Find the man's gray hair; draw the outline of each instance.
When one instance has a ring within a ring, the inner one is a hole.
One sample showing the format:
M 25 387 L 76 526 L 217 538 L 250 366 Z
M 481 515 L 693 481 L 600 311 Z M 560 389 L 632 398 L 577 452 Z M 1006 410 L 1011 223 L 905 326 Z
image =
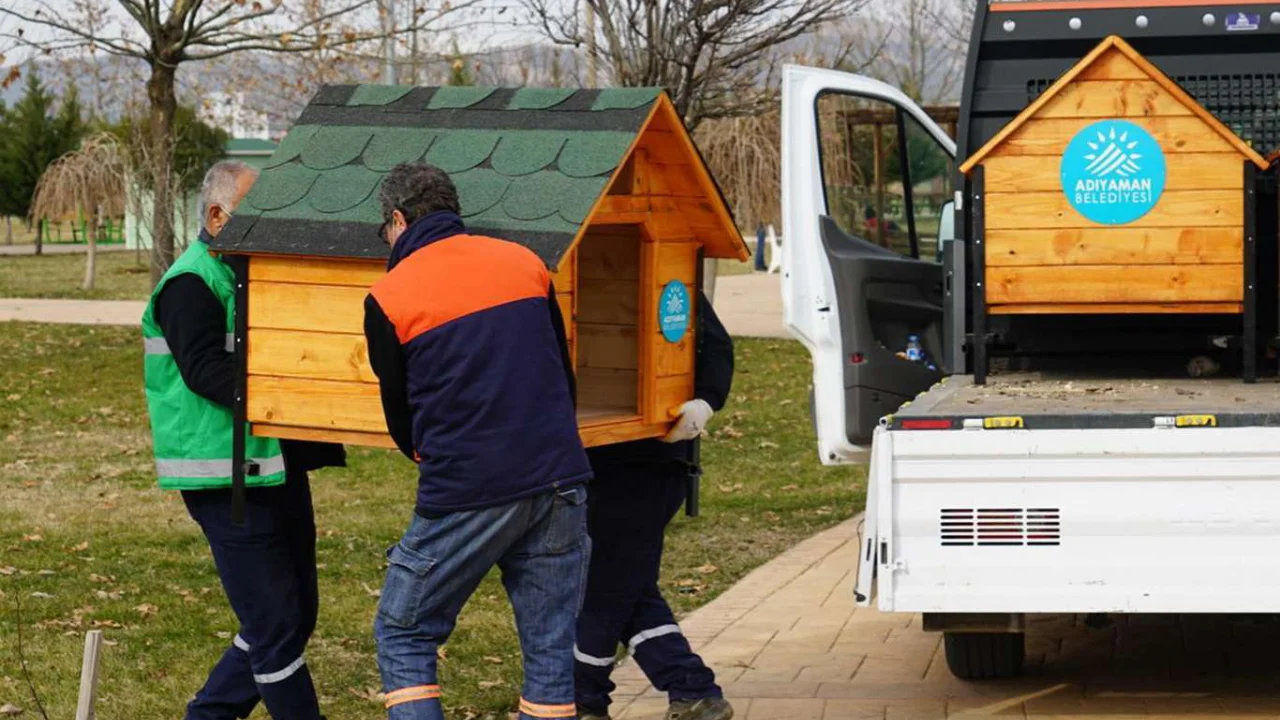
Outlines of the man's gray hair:
M 400 210 L 410 224 L 419 218 L 438 211 L 449 211 L 460 214 L 459 200 L 455 185 L 442 169 L 426 163 L 402 163 L 393 167 L 383 180 L 379 194 L 383 220 L 389 221 L 394 210 Z
M 221 206 L 229 213 L 234 211 L 237 203 L 237 181 L 242 174 L 249 173 L 256 177 L 259 171 L 241 161 L 227 160 L 215 163 L 205 174 L 200 191 L 200 220 L 202 224 L 208 216 L 208 210 L 215 205 Z

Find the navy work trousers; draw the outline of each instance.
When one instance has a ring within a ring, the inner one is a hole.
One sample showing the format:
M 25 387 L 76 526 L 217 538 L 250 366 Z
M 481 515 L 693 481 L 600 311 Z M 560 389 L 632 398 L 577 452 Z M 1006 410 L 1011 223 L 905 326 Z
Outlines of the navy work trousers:
M 665 529 L 685 499 L 689 473 L 683 463 L 653 463 L 597 468 L 588 501 L 588 527 L 593 549 L 590 561 L 585 598 L 578 620 L 575 653 L 576 700 L 579 706 L 600 715 L 607 711 L 615 685 L 610 678 L 619 644 L 626 646 L 655 688 L 668 694 L 671 701 L 723 696 L 712 672 L 690 648 L 658 586 Z
M 240 623 L 239 631 L 187 709 L 186 720 L 230 720 L 247 717 L 261 699 L 274 720 L 319 720 L 320 714 L 312 679 L 303 659 L 303 651 L 315 627 L 318 609 L 316 562 L 316 534 L 308 475 L 304 472 L 289 472 L 283 486 L 247 488 L 244 526 L 236 527 L 232 522 L 230 489 L 182 492 L 191 517 L 200 525 L 207 539 L 227 598 Z

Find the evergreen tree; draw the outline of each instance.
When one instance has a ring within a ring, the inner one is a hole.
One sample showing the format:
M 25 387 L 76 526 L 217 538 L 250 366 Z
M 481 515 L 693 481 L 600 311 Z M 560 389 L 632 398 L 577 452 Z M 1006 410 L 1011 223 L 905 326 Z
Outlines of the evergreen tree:
M 170 172 L 181 184 L 174 189 L 189 193 L 198 190 L 207 169 L 225 156 L 229 135 L 223 130 L 204 123 L 192 106 L 179 105 L 176 109 L 172 131 L 174 140 Z M 126 116 L 109 129 L 130 152 L 135 167 L 145 169 L 138 179 L 147 188 L 154 187 L 154 173 L 147 172 L 147 154 L 154 145 L 154 137 L 150 114 L 136 118 Z
M 72 90 L 55 114 L 56 98 L 48 92 L 36 73 L 29 72 L 24 96 L 0 119 L 0 215 L 26 217 L 29 212 L 37 184 L 46 167 L 60 156 L 77 148 L 87 129 L 76 92 Z

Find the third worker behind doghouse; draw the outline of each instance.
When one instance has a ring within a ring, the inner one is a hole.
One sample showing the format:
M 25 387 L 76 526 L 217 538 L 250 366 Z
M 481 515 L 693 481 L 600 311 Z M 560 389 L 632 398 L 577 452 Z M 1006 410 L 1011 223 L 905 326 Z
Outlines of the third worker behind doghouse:
M 681 417 L 667 437 L 593 448 L 588 452 L 595 475 L 589 505 L 589 526 L 593 547 L 584 605 L 578 622 L 576 656 L 576 694 L 581 720 L 606 720 L 614 686 L 610 678 L 619 644 L 625 646 L 657 690 L 667 693 L 670 702 L 668 720 L 727 720 L 734 715 L 711 670 L 690 648 L 658 586 L 665 530 L 685 499 L 691 474 L 700 472 L 691 446 L 715 411 L 723 407 L 730 391 L 734 368 L 732 341 L 704 295 L 698 294 L 695 399 L 680 407 Z
M 513 607 L 523 652 L 524 682 L 519 709 L 520 719 L 576 717 L 573 692 L 573 637 L 590 548 L 586 532 L 586 482 L 592 475 L 578 432 L 565 331 L 546 266 L 533 252 L 512 242 L 468 234 L 461 219 L 457 191 L 446 173 L 428 164 L 399 164 L 385 177 L 380 192 L 384 223 L 378 232 L 391 247 L 388 274 L 373 287 L 366 301 L 365 327 L 371 364 L 379 379 L 388 429 L 402 452 L 418 464 L 418 489 L 413 517 L 401 541 L 388 552 L 389 566 L 375 622 L 378 658 L 390 720 L 441 720 L 441 688 L 437 681 L 437 650 L 450 636 L 461 608 L 490 569 L 497 564 Z

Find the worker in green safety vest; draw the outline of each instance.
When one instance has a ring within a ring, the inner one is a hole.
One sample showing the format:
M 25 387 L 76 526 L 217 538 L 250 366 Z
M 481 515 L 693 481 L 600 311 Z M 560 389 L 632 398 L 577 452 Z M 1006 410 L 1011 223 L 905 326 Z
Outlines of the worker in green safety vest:
M 275 720 L 317 720 L 320 715 L 314 686 L 302 654 L 315 626 L 318 608 L 314 522 L 308 472 L 323 467 L 345 465 L 345 453 L 340 445 L 284 441 L 248 436 L 246 440 L 247 474 L 243 525 L 233 524 L 231 492 L 235 371 L 233 348 L 235 281 L 233 269 L 209 251 L 208 242 L 221 231 L 257 177 L 257 171 L 240 162 L 218 162 L 206 173 L 200 196 L 203 231 L 160 279 L 143 314 L 145 384 L 160 488 L 180 491 L 189 512 L 207 537 L 223 587 L 239 622 L 239 631 L 187 708 L 187 720 L 232 720 L 248 716 L 260 700 Z

